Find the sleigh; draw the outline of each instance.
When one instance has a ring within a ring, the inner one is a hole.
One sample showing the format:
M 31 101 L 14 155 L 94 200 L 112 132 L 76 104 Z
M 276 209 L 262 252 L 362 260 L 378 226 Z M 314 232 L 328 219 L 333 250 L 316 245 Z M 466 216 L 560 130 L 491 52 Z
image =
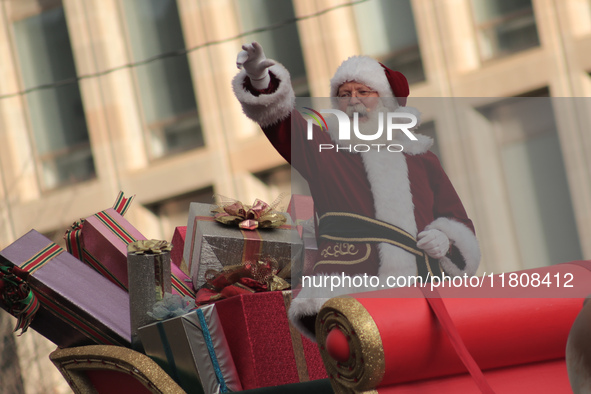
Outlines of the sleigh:
M 440 288 L 437 293 L 465 350 L 481 371 L 481 375 L 471 370 L 454 338 L 437 308 L 418 289 L 407 289 L 405 294 L 398 294 L 396 299 L 385 293 L 378 297 L 366 294 L 328 300 L 320 312 L 316 324 L 318 342 L 329 379 L 324 379 L 243 391 L 255 393 L 319 392 L 352 393 L 521 393 L 525 392 L 548 393 L 573 392 L 571 386 L 584 380 L 584 372 L 591 370 L 582 360 L 591 350 L 585 343 L 591 316 L 591 303 L 582 309 L 587 290 L 585 286 L 591 279 L 591 261 L 566 263 L 534 270 L 521 271 L 516 274 L 548 273 L 562 277 L 567 273 L 573 273 L 573 293 L 549 292 L 550 297 L 533 297 L 544 293 L 529 293 L 517 285 L 507 298 L 460 298 L 458 292 Z M 112 388 L 129 387 L 129 392 L 166 393 L 186 392 L 153 360 L 135 351 L 115 346 L 88 346 L 55 350 L 50 357 L 75 392 L 115 392 Z M 393 293 L 403 293 L 403 289 L 395 289 Z

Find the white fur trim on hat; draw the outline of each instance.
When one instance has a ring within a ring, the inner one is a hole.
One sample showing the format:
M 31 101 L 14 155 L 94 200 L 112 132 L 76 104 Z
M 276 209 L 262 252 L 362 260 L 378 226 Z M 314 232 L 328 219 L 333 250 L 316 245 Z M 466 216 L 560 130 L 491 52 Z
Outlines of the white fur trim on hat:
M 262 127 L 270 126 L 288 117 L 291 113 L 295 106 L 295 95 L 291 84 L 290 75 L 287 69 L 280 64 L 277 63 L 268 69 L 280 82 L 276 91 L 270 94 L 263 94 L 256 96 L 244 88 L 246 73 L 244 68 L 232 79 L 232 85 L 235 95 L 241 104 L 243 111 L 247 117 L 255 121 Z
M 339 87 L 344 83 L 354 81 L 365 85 L 378 92 L 379 96 L 383 98 L 393 98 L 390 100 L 385 100 L 384 104 L 390 110 L 414 114 L 420 122 L 420 112 L 415 108 L 406 106 L 401 107 L 396 99 L 388 80 L 384 69 L 377 60 L 367 56 L 351 56 L 339 66 L 330 82 L 330 95 L 334 109 L 339 107 L 336 99 Z
M 337 97 L 339 87 L 344 83 L 354 81 L 365 85 L 377 91 L 380 97 L 394 97 L 393 93 L 383 68 L 375 59 L 365 56 L 353 56 L 344 61 L 339 67 L 331 80 L 331 97 Z

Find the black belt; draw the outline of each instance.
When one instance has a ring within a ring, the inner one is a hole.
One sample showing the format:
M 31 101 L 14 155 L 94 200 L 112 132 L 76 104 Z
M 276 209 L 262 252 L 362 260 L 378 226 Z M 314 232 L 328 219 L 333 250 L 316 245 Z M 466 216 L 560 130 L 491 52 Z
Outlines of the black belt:
M 422 250 L 417 247 L 417 242 L 414 236 L 402 229 L 389 223 L 357 214 L 342 212 L 327 212 L 319 219 L 319 237 L 325 239 L 333 241 L 373 243 L 387 243 L 399 247 L 416 256 L 417 268 L 417 274 L 425 281 L 429 281 L 432 276 L 442 277 L 442 271 L 438 260 L 430 257 Z

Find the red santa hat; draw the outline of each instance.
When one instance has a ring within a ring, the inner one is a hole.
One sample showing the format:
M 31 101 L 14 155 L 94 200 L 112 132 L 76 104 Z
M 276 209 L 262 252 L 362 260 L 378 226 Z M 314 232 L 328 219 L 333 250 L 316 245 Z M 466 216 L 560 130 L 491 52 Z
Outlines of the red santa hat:
M 337 97 L 339 87 L 344 83 L 354 81 L 365 85 L 378 92 L 381 97 L 396 97 L 398 105 L 402 107 L 406 106 L 407 98 L 409 95 L 409 85 L 405 76 L 401 73 L 388 68 L 374 59 L 366 56 L 353 56 L 344 61 L 339 67 L 331 80 L 331 97 Z

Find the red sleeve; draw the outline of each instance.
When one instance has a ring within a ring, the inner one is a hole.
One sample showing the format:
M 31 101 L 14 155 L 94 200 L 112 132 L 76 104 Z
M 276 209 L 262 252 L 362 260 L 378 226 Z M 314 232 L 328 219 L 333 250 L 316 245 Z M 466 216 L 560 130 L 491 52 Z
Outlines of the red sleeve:
M 318 167 L 316 152 L 319 152 L 319 143 L 330 143 L 330 138 L 322 132 L 318 126 L 314 125 L 314 139 L 310 141 L 306 140 L 307 122 L 295 108 L 290 116 L 270 126 L 262 127 L 263 132 L 274 147 L 278 152 L 289 164 L 293 165 L 304 178 L 308 179 L 309 176 L 317 171 Z M 250 82 L 249 78 L 245 79 L 244 86 L 250 93 L 257 97 L 264 94 L 270 94 L 275 92 L 281 83 L 271 71 L 271 81 L 268 88 L 261 90 L 255 89 Z M 292 161 L 292 154 L 298 155 L 296 159 Z
M 475 232 L 473 224 L 469 218 L 460 198 L 450 180 L 441 165 L 439 160 L 436 155 L 430 152 L 424 154 L 428 156 L 429 166 L 428 171 L 430 175 L 429 177 L 434 196 L 434 202 L 433 215 L 435 219 L 442 217 L 450 218 L 462 223 L 470 229 L 473 233 Z
M 269 85 L 266 89 L 261 90 L 254 88 L 251 82 L 249 77 L 247 76 L 244 81 L 243 87 L 247 90 L 254 96 L 258 97 L 262 94 L 269 94 L 274 93 L 277 89 L 280 83 L 279 79 L 271 72 L 269 74 L 271 79 Z
M 451 270 L 447 267 L 448 273 L 459 274 L 463 272 L 475 274 L 480 258 L 480 253 L 473 223 L 468 216 L 460 198 L 437 158 L 433 153 L 428 152 L 429 169 L 428 170 L 430 182 L 433 192 L 434 202 L 433 209 L 434 221 L 426 228 L 436 228 L 445 233 L 453 244 L 446 257 L 459 271 Z

